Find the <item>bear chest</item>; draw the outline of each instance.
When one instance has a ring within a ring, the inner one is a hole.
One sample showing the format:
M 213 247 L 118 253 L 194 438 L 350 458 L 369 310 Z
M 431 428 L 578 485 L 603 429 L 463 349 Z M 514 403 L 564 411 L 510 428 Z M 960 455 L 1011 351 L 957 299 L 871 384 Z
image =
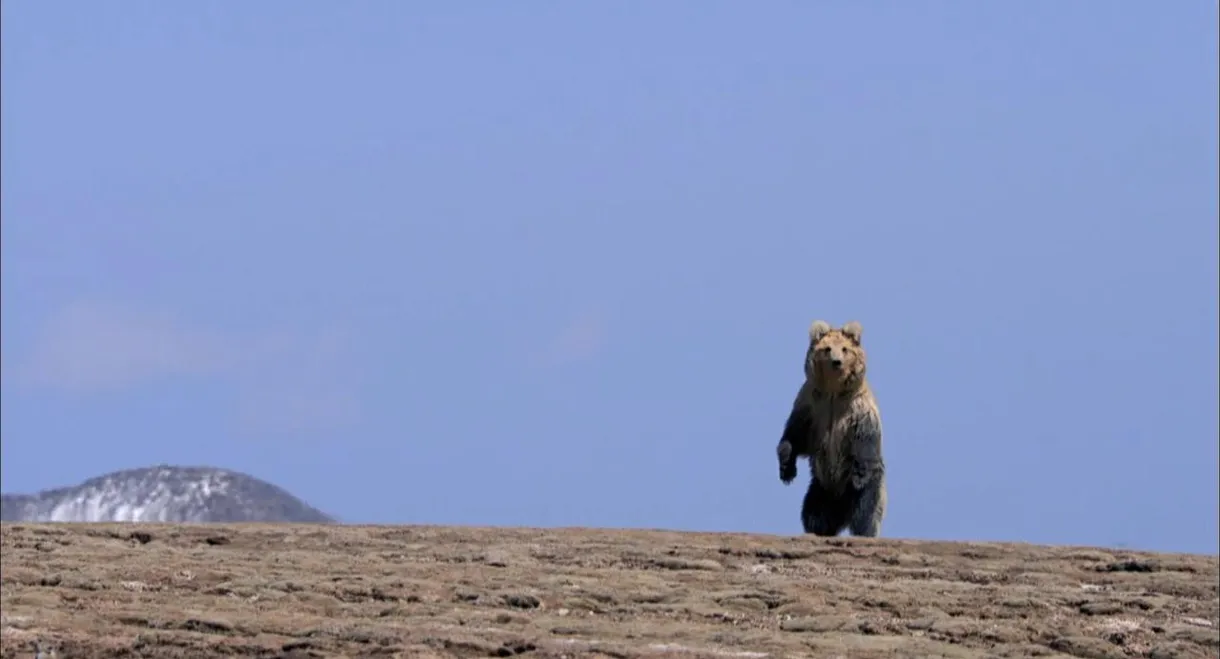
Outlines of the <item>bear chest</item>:
M 850 420 L 838 410 L 824 410 L 822 414 L 818 414 L 813 425 L 814 438 L 814 467 L 818 481 L 825 487 L 836 491 L 847 482 L 850 471 Z

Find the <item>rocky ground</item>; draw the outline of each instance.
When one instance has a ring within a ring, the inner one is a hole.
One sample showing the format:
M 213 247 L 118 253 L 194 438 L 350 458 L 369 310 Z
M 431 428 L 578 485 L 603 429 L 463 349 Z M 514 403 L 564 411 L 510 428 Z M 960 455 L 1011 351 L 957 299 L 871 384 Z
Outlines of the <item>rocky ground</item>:
M 115 524 L 2 525 L 1 657 L 190 657 L 645 657 L 972 657 L 1203 658 L 1220 654 L 1220 567 L 1217 556 L 1164 554 L 1076 547 L 633 531 L 283 525 L 193 526 Z

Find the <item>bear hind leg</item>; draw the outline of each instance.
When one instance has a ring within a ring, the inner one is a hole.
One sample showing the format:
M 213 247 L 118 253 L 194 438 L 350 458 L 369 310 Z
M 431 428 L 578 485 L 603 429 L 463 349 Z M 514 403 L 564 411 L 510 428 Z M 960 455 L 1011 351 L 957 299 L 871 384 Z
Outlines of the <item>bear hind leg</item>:
M 885 513 L 887 498 L 884 480 L 877 479 L 867 484 L 859 492 L 849 525 L 849 529 L 852 535 L 862 537 L 876 537 L 880 535 L 881 525 Z
M 814 479 L 810 484 L 802 504 L 801 515 L 802 522 L 805 533 L 809 533 L 824 537 L 837 536 L 847 524 L 847 520 L 841 505 Z

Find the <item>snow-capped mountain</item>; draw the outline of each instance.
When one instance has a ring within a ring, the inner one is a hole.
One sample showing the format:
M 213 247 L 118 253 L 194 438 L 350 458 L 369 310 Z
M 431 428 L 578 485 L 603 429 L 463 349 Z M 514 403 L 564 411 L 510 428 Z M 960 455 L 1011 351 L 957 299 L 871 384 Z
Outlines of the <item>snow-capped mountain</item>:
M 87 480 L 77 485 L 47 490 L 34 494 L 0 494 L 0 520 L 35 522 L 98 522 L 121 521 L 144 522 L 265 522 L 328 523 L 337 521 L 300 500 L 281 488 L 243 473 L 218 468 L 160 465 L 151 467 L 121 470 Z

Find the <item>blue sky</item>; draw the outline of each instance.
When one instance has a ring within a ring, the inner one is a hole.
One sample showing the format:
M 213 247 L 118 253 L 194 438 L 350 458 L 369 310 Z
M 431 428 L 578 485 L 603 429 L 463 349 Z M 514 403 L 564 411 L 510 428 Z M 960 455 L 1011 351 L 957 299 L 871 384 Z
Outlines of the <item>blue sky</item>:
M 796 534 L 807 468 L 789 488 L 779 483 L 773 449 L 798 386 L 809 321 L 860 321 L 883 416 L 890 496 L 886 537 L 1029 541 L 1217 552 L 1218 526 L 1217 8 L 1215 3 L 914 2 L 456 3 L 361 2 L 163 3 L 130 1 L 121 8 L 84 2 L 3 4 L 2 475 L 6 492 L 70 484 L 110 470 L 165 462 L 230 467 L 267 479 L 349 522 L 641 527 Z

